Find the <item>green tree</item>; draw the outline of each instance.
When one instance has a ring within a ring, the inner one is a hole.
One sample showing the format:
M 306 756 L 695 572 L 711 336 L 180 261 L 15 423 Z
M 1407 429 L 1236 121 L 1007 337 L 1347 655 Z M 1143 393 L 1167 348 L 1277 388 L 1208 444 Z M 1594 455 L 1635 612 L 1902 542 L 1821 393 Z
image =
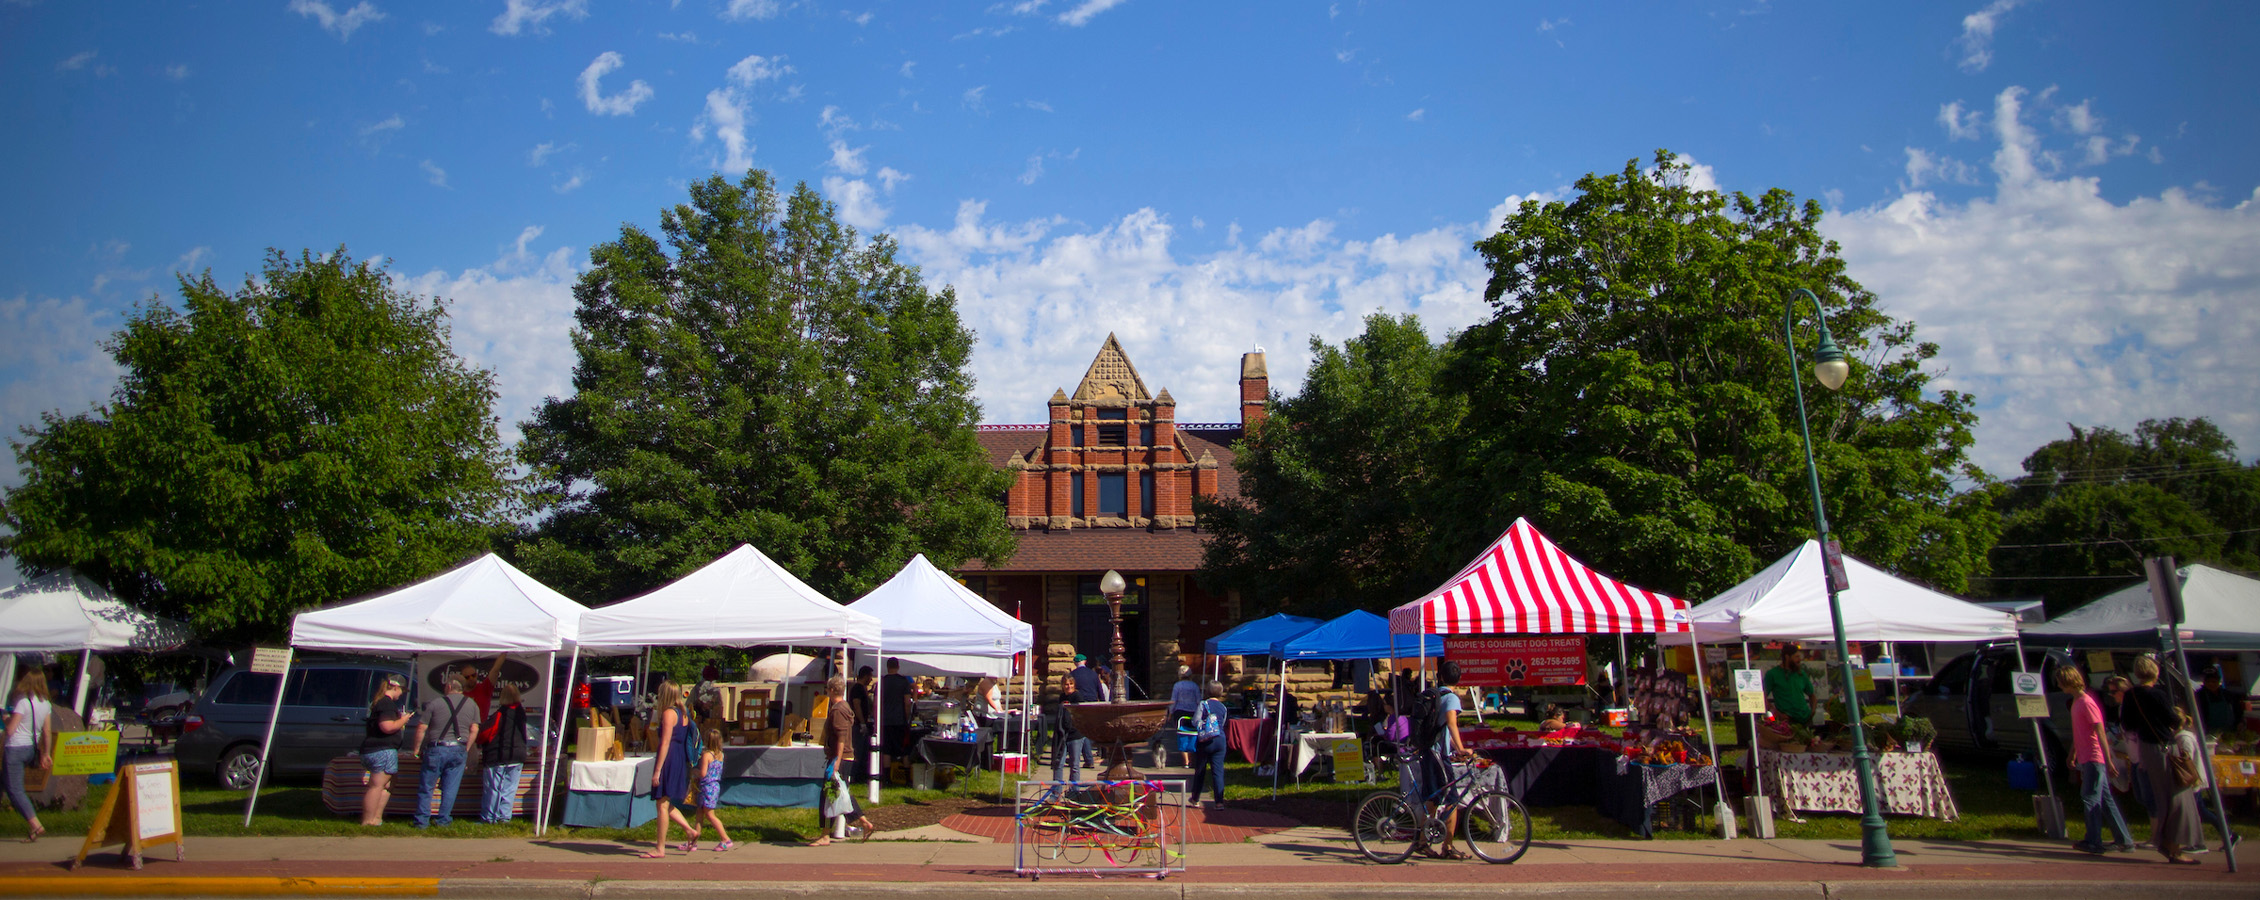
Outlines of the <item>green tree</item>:
M 262 276 L 230 295 L 206 275 L 180 279 L 180 308 L 151 300 L 105 346 L 125 372 L 108 406 L 70 417 L 50 413 L 14 447 L 24 482 L 5 497 L 6 550 L 31 572 L 73 567 L 148 611 L 188 621 L 209 641 L 277 640 L 299 610 L 412 581 L 481 551 L 506 527 L 514 499 L 509 457 L 497 434 L 491 373 L 469 367 L 450 350 L 444 301 L 403 294 L 380 265 L 353 261 L 342 248 L 328 256 L 269 254 Z
M 848 601 L 883 580 L 919 551 L 945 569 L 977 556 L 1001 562 L 1013 549 L 997 500 L 1010 482 L 982 454 L 972 432 L 979 416 L 966 366 L 975 337 L 959 323 L 952 289 L 931 292 L 883 234 L 864 244 L 806 184 L 781 199 L 768 174 L 752 170 L 737 184 L 716 176 L 690 186 L 690 202 L 661 213 L 662 241 L 633 226 L 591 251 L 592 267 L 576 285 L 574 396 L 546 400 L 525 428 L 520 457 L 534 468 L 545 518 L 514 550 L 530 572 L 593 602 L 618 598 L 664 583 L 745 542 L 753 545 L 827 595 Z
M 1618 174 L 1585 176 L 1567 201 L 1525 201 L 1495 235 L 1475 245 L 1492 272 L 1485 293 L 1496 315 L 1458 336 L 1442 383 L 1465 394 L 1469 411 L 1455 440 L 1457 469 L 1442 492 L 1440 550 L 1456 566 L 1519 516 L 1527 516 L 1570 552 L 1621 578 L 1698 601 L 1738 581 L 1811 535 L 1810 502 L 1788 366 L 1801 366 L 1830 521 L 1852 554 L 1952 591 L 1982 572 L 1998 523 L 1985 495 L 1957 493 L 1956 480 L 1986 480 L 1965 456 L 1976 417 L 1967 394 L 1932 391 L 1926 366 L 1936 348 L 1878 309 L 1877 298 L 1847 276 L 1836 245 L 1820 234 L 1821 208 L 1776 188 L 1756 197 L 1697 187 L 1690 166 L 1661 150 L 1647 171 L 1631 160 Z M 1812 308 L 1803 300 L 1795 359 L 1782 340 L 1783 300 L 1800 286 L 1819 295 L 1836 339 L 1855 359 L 1854 376 L 1840 393 L 1823 390 L 1809 377 Z
M 1444 359 L 1443 347 L 1431 342 L 1416 316 L 1368 315 L 1363 332 L 1337 348 L 1312 338 L 1313 363 L 1297 396 L 1272 401 L 1267 419 L 1234 445 L 1242 497 L 1224 502 L 1203 501 L 1198 515 L 1211 536 L 1205 547 L 1203 579 L 1219 589 L 1238 589 L 1251 609 L 1266 612 L 1290 607 L 1299 614 L 1332 615 L 1359 608 L 1381 611 L 1433 586 L 1439 575 L 1426 566 L 1435 521 L 1428 508 L 1437 485 L 1438 461 L 1464 412 L 1464 397 L 1438 391 L 1436 380 Z
M 2001 542 L 1992 551 L 1994 577 L 1987 584 L 1992 593 L 2007 596 L 2042 596 L 2050 614 L 2060 613 L 2142 577 L 2141 559 L 2169 554 L 2182 563 L 2201 562 L 2247 570 L 2260 569 L 2260 467 L 2239 461 L 2234 443 L 2209 419 L 2144 420 L 2130 434 L 2107 428 L 2071 428 L 2070 437 L 2038 447 L 2022 464 L 2027 474 L 1997 489 L 1997 507 L 2005 518 Z

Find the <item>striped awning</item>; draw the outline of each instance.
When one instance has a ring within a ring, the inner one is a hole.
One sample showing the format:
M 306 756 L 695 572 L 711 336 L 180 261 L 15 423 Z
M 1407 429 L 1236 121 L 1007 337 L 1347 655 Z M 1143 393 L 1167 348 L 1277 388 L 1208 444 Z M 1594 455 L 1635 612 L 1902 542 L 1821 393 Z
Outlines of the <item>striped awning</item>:
M 1505 533 L 1463 570 L 1431 594 L 1393 609 L 1389 616 L 1390 631 L 1401 634 L 1552 634 L 1689 632 L 1686 601 L 1619 582 L 1596 572 L 1563 551 L 1525 520 L 1518 518 Z

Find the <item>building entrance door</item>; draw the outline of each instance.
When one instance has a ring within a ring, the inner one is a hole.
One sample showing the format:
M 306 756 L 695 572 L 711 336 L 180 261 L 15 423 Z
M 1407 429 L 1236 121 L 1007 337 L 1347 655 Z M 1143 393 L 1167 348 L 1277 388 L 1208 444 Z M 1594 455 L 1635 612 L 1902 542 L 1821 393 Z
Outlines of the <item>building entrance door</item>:
M 1122 600 L 1122 631 L 1126 676 L 1126 697 L 1117 699 L 1143 699 L 1151 695 L 1151 686 L 1146 684 L 1150 677 L 1148 628 L 1145 619 L 1148 579 L 1141 577 L 1126 577 L 1129 586 Z M 1111 643 L 1113 630 L 1108 603 L 1098 586 L 1100 576 L 1090 575 L 1079 578 L 1076 652 L 1089 656 L 1094 667 L 1111 664 Z

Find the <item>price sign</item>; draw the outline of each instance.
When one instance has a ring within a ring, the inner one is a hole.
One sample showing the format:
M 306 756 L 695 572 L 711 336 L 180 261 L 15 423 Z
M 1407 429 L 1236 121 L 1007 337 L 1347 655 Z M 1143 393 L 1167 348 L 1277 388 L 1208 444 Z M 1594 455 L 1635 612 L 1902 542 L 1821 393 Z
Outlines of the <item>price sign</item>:
M 251 672 L 267 674 L 281 674 L 286 671 L 291 655 L 291 648 L 278 648 L 258 647 L 253 650 L 252 660 L 249 667 Z
M 2115 672 L 2115 664 L 2112 653 L 2107 650 L 2092 650 L 2087 653 L 2088 666 L 2091 674 L 2098 675 L 2108 675 Z
M 1765 713 L 1765 703 L 1763 691 L 1763 671 L 1753 669 L 1741 669 L 1734 672 L 1736 694 L 1739 713 L 1756 715 Z
M 2047 718 L 2049 714 L 2048 706 L 2044 697 L 2035 695 L 2018 694 L 2015 699 L 2019 718 Z
M 1454 635 L 1445 639 L 1445 656 L 1460 665 L 1463 684 L 1491 686 L 1571 686 L 1584 684 L 1586 659 L 1583 638 L 1578 636 L 1517 638 L 1491 637 L 1466 637 Z
M 1335 740 L 1331 749 L 1336 781 L 1342 782 L 1354 779 L 1363 781 L 1365 766 L 1362 754 L 1362 742 L 1354 739 Z

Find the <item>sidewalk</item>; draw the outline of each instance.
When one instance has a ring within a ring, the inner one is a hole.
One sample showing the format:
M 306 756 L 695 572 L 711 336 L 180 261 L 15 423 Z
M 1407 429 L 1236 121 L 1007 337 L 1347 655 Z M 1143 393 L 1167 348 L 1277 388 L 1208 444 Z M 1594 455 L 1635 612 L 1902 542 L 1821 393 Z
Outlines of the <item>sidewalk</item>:
M 2012 842 L 1898 842 L 1899 870 L 1860 869 L 1856 841 L 1540 841 L 1515 865 L 1430 861 L 1390 867 L 1367 863 L 1335 830 L 1302 827 L 1244 844 L 1191 845 L 1188 871 L 1165 879 L 1052 875 L 1036 881 L 1013 875 L 1011 844 L 885 841 L 817 848 L 763 844 L 647 862 L 634 856 L 649 846 L 580 839 L 246 838 L 190 836 L 184 863 L 162 847 L 136 873 L 112 850 L 90 856 L 84 868 L 72 872 L 62 864 L 79 846 L 75 838 L 0 845 L 0 896 L 422 896 L 552 898 L 710 896 L 751 891 L 797 895 L 892 895 L 916 891 L 929 900 L 1006 894 L 1100 900 L 1116 897 L 1341 897 L 1395 894 L 1592 896 L 1895 897 L 2067 898 L 2110 895 L 2117 900 L 2170 890 L 2176 900 L 2260 896 L 2260 855 L 2241 857 L 2247 871 L 2231 876 L 2219 851 L 2203 855 L 2201 866 L 2168 867 L 2150 853 L 2091 857 L 2059 845 Z

